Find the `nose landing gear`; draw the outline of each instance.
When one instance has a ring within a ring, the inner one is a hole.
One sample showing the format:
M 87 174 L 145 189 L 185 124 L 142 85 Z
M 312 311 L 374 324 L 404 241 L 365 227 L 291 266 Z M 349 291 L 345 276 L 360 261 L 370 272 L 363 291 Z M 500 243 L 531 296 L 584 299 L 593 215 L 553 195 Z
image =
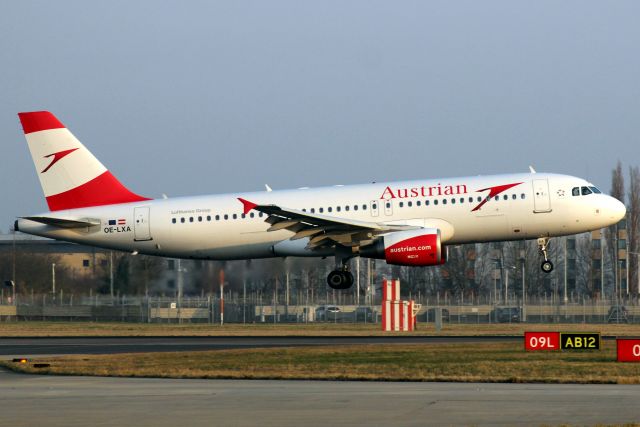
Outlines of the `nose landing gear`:
M 548 237 L 543 237 L 537 239 L 538 246 L 544 257 L 544 260 L 541 266 L 542 271 L 546 273 L 551 273 L 554 267 L 552 262 L 548 258 L 548 253 L 547 251 L 549 239 Z

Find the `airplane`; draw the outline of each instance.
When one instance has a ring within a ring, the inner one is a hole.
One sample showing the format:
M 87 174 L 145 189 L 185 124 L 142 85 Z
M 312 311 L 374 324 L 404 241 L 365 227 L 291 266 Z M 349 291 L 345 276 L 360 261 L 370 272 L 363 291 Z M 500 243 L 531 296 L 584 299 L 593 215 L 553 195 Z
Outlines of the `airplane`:
M 50 212 L 17 218 L 15 231 L 49 238 L 138 254 L 200 260 L 238 260 L 275 257 L 335 257 L 336 266 L 326 279 L 332 289 L 349 289 L 354 283 L 349 261 L 356 257 L 383 259 L 389 264 L 408 266 L 431 266 L 445 264 L 448 245 L 497 241 L 536 240 L 543 259 L 541 269 L 549 274 L 554 267 L 548 256 L 549 238 L 595 230 L 615 224 L 625 216 L 626 209 L 623 203 L 605 194 L 584 179 L 566 175 L 536 172 L 485 176 L 461 177 L 284 190 L 270 190 L 257 192 L 154 199 L 138 195 L 127 188 L 49 111 L 18 113 Z

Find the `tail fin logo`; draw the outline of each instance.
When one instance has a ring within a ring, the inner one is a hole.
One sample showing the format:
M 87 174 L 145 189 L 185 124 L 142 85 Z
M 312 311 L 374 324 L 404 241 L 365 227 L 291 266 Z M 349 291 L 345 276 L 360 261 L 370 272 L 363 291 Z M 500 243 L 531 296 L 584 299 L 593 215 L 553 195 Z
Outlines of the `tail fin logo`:
M 79 148 L 72 148 L 74 149 L 65 150 L 58 152 L 50 154 L 51 155 L 44 156 L 44 158 L 48 158 L 53 157 L 52 161 L 51 162 L 41 173 L 45 173 L 46 172 L 55 164 L 63 158 L 69 154 L 77 150 Z

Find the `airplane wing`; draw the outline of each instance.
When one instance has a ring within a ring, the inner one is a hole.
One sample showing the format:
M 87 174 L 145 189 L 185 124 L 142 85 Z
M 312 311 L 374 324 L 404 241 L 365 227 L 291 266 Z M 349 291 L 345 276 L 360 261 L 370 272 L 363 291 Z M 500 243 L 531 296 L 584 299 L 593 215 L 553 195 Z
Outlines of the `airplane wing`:
M 70 229 L 77 228 L 83 228 L 97 225 L 101 225 L 99 220 L 73 220 L 61 218 L 38 216 L 32 216 L 30 217 L 21 217 L 24 219 L 30 220 L 36 222 L 60 228 Z
M 358 246 L 371 243 L 377 235 L 394 231 L 416 229 L 421 227 L 408 225 L 389 225 L 380 223 L 356 220 L 326 215 L 318 214 L 271 205 L 259 205 L 244 199 L 238 198 L 243 203 L 245 215 L 253 210 L 269 215 L 265 221 L 271 225 L 267 231 L 271 232 L 285 229 L 295 233 L 289 240 L 296 240 L 308 237 L 310 239 L 307 248 L 312 249 L 340 244 L 346 246 Z

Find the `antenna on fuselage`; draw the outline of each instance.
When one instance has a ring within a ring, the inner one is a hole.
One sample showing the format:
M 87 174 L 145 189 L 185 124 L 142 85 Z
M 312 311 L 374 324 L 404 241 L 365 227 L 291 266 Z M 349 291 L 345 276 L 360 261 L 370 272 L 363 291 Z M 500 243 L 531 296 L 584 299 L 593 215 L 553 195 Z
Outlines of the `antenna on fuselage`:
M 530 173 L 534 174 L 537 173 L 535 169 L 534 170 L 533 166 L 529 165 L 529 167 Z

